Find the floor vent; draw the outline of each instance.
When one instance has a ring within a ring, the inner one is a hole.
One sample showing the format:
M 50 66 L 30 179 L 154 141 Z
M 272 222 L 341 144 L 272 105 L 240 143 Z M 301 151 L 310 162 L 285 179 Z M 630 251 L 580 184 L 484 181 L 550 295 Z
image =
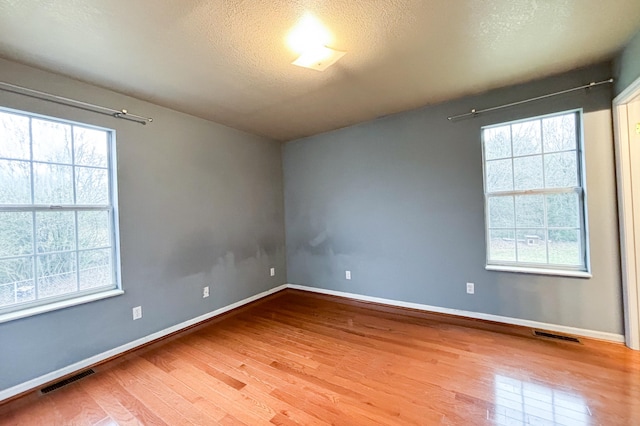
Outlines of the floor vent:
M 92 369 L 90 369 L 68 378 L 60 381 L 41 389 L 41 393 L 44 394 L 48 393 L 67 385 L 83 378 L 90 375 L 94 374 L 96 372 Z
M 534 329 L 533 334 L 538 337 L 542 337 L 554 339 L 571 342 L 578 343 L 580 343 L 580 340 L 578 338 L 570 336 L 562 335 L 536 330 L 535 331 Z

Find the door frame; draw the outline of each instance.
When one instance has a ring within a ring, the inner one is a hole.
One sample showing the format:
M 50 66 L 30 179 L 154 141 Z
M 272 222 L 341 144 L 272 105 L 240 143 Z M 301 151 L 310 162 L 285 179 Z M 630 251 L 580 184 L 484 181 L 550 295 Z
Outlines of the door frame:
M 631 145 L 631 138 L 627 105 L 633 101 L 640 99 L 640 77 L 613 99 L 613 115 L 617 184 L 621 258 L 625 329 L 625 342 L 628 347 L 635 350 L 640 350 L 640 180 L 640 146 L 636 148 Z

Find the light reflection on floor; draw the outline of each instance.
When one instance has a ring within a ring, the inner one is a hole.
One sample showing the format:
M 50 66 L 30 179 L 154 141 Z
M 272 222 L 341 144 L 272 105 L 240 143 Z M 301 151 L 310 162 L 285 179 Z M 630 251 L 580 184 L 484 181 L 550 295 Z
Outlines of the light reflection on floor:
M 488 416 L 498 425 L 518 426 L 525 425 L 559 425 L 574 426 L 591 425 L 591 413 L 584 399 L 578 395 L 559 390 L 542 385 L 527 382 L 500 375 L 495 375 L 495 404 L 492 412 Z

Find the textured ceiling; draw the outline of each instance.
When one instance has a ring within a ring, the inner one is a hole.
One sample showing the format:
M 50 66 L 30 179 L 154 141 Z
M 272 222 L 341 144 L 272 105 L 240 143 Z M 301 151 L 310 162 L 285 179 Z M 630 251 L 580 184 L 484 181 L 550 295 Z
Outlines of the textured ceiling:
M 384 115 L 540 77 L 611 58 L 640 27 L 640 0 L 219 0 L 1 0 L 0 5 L 0 56 L 49 70 L 260 135 L 286 140 L 327 131 Z M 312 13 L 327 26 L 334 38 L 329 47 L 349 52 L 335 65 L 322 73 L 290 65 L 297 55 L 284 43 L 288 32 L 306 11 Z

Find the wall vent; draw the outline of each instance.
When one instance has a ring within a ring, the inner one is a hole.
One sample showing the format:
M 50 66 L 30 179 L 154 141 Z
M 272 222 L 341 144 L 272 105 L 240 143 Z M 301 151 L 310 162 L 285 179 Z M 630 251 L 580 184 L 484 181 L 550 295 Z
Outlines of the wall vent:
M 92 369 L 88 369 L 78 374 L 68 378 L 60 381 L 41 389 L 41 393 L 44 394 L 48 393 L 67 385 L 83 378 L 90 375 L 94 374 L 96 372 Z
M 538 337 L 542 337 L 554 339 L 571 342 L 578 343 L 580 343 L 580 340 L 578 338 L 570 336 L 556 334 L 548 332 L 537 330 L 533 330 L 533 334 Z

